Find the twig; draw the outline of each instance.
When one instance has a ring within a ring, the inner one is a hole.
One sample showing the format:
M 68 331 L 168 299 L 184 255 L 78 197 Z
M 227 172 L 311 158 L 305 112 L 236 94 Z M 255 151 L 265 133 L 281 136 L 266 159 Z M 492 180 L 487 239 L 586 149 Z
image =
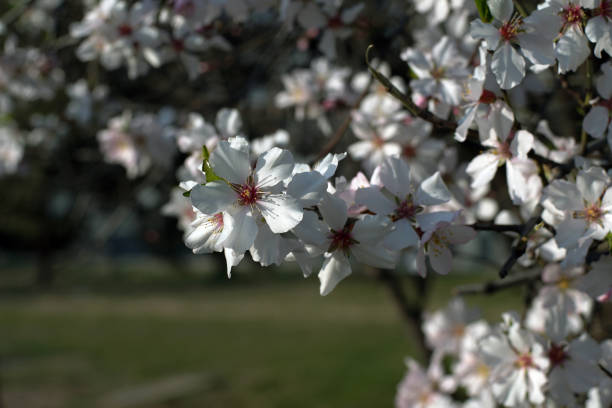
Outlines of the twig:
M 431 355 L 431 350 L 428 346 L 422 329 L 423 317 L 423 310 L 422 306 L 423 302 L 410 302 L 404 292 L 401 282 L 397 276 L 391 271 L 383 269 L 377 269 L 378 277 L 389 289 L 402 315 L 410 330 L 416 334 L 418 345 L 427 362 Z M 421 297 L 423 297 L 425 290 L 419 291 Z M 419 279 L 424 286 L 425 284 L 425 279 Z
M 523 224 L 511 224 L 507 225 L 499 224 L 477 223 L 473 223 L 475 224 L 467 225 L 476 230 L 484 231 L 507 232 L 513 232 L 520 233 L 523 228 Z
M 454 296 L 455 295 L 490 294 L 516 286 L 518 286 L 526 282 L 532 282 L 539 280 L 542 272 L 538 270 L 529 273 L 515 276 L 507 279 L 491 281 L 483 283 L 463 285 L 455 288 L 453 291 Z
M 516 262 L 525 252 L 527 247 L 528 237 L 536 226 L 542 221 L 541 216 L 543 209 L 542 205 L 538 205 L 535 210 L 531 218 L 524 224 L 517 242 L 513 246 L 511 250 L 511 254 L 502 267 L 499 272 L 499 275 L 501 279 L 505 278 Z
M 369 45 L 366 51 L 366 63 L 370 72 L 374 78 L 382 84 L 388 92 L 402 104 L 413 116 L 418 117 L 432 124 L 435 128 L 454 132 L 458 126 L 455 121 L 442 119 L 434 115 L 429 111 L 419 108 L 409 97 L 396 87 L 392 83 L 389 79 L 372 67 L 369 61 L 369 54 L 374 45 Z M 554 168 L 560 168 L 568 172 L 572 169 L 571 164 L 559 163 L 539 155 L 534 152 L 530 152 L 529 157 L 541 164 L 547 165 Z M 468 135 L 475 139 L 479 139 L 478 131 L 474 129 L 468 129 Z M 487 148 L 476 142 L 471 143 L 482 149 Z
M 610 378 L 612 378 L 612 371 L 611 371 L 605 367 L 600 363 L 598 365 L 600 369 L 604 372 L 604 374 Z

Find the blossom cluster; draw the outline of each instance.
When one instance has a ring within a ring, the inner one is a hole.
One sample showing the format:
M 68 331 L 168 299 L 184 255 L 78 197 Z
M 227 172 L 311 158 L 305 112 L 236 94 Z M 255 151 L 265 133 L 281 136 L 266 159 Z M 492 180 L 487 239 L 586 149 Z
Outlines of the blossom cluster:
M 396 407 L 495 407 L 500 405 L 511 407 L 533 406 L 542 407 L 608 407 L 612 402 L 610 369 L 612 362 L 612 340 L 595 341 L 585 329 L 585 323 L 591 321 L 595 299 L 603 295 L 601 283 L 612 281 L 609 272 L 611 265 L 609 261 L 599 261 L 588 273 L 582 268 L 563 268 L 558 264 L 549 264 L 542 272 L 540 288 L 523 321 L 515 312 L 504 312 L 501 323 L 493 326 L 480 317 L 477 309 L 470 309 L 462 298 L 454 298 L 445 309 L 427 314 L 422 327 L 428 345 L 433 351 L 426 370 L 414 359 L 406 359 L 407 373 L 399 385 L 396 400 Z
M 418 16 L 392 34 L 387 49 L 371 35 L 375 48 L 359 51 L 358 65 L 347 58 L 367 37 L 369 3 L 358 1 L 249 0 L 85 1 L 80 19 L 64 27 L 55 22 L 62 0 L 29 2 L 13 24 L 0 23 L 0 178 L 33 174 L 30 157 L 53 157 L 68 133 L 92 134 L 93 155 L 78 137 L 70 161 L 87 161 L 92 157 L 122 168 L 130 187 L 150 187 L 168 201 L 154 208 L 177 219 L 186 247 L 195 254 L 224 253 L 227 275 L 247 256 L 263 267 L 295 262 L 306 278 L 317 270 L 321 295 L 327 295 L 356 269 L 387 270 L 398 276 L 412 274 L 425 279 L 431 270 L 444 276 L 459 268 L 455 259 L 486 246 L 493 230 L 507 247 L 505 264 L 497 261 L 501 277 L 525 273 L 538 292 L 526 305 L 523 318 L 507 312 L 497 327 L 478 319 L 461 300 L 455 300 L 443 311 L 425 315 L 422 329 L 433 356 L 426 371 L 412 358 L 395 400 L 398 407 L 575 406 L 604 407 L 610 405 L 611 342 L 594 340 L 589 327 L 597 302 L 609 302 L 612 295 L 612 61 L 612 2 L 608 0 L 401 0 L 401 9 Z M 291 59 L 282 64 L 266 62 L 272 84 L 264 90 L 257 69 L 248 80 L 252 92 L 239 101 L 217 95 L 217 82 L 231 82 L 223 68 L 267 59 L 267 55 L 240 54 L 249 34 L 268 24 L 272 28 L 263 42 L 271 49 L 289 37 Z M 146 82 L 176 71 L 189 85 L 170 83 L 168 92 L 152 91 Z M 195 92 L 219 97 L 204 110 Z M 268 122 L 256 131 L 247 114 L 249 110 Z M 157 185 L 166 174 L 176 183 L 171 191 Z M 370 59 L 380 48 L 396 53 Z M 52 38 L 52 47 L 27 45 Z M 294 118 L 276 127 L 276 118 Z M 182 105 L 176 95 L 189 95 Z M 212 70 L 219 75 L 206 83 Z

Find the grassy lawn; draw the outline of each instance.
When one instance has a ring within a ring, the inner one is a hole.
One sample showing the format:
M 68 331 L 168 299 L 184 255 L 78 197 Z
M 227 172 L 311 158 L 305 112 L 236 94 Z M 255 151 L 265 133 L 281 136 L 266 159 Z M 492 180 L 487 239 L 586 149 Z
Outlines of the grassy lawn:
M 283 277 L 283 279 L 243 282 L 239 279 L 182 290 L 113 291 L 109 290 L 89 292 L 62 291 L 4 296 L 0 301 L 0 372 L 4 402 L 7 407 L 273 407 L 391 407 L 396 387 L 404 372 L 403 358 L 415 354 L 413 334 L 407 331 L 385 287 L 375 280 L 362 277 L 352 277 L 343 282 L 329 297 L 320 298 L 316 277 L 307 280 Z M 501 310 L 520 301 L 519 292 L 511 291 L 488 298 L 472 299 L 473 303 L 486 307 L 487 316 L 496 320 Z M 436 279 L 432 305 L 443 305 L 449 297 L 451 287 L 475 277 L 450 277 Z

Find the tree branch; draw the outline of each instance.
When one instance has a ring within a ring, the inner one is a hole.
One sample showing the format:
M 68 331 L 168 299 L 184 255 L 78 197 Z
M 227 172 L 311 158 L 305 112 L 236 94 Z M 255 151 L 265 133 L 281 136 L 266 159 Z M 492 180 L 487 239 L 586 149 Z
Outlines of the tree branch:
M 490 294 L 520 285 L 526 282 L 534 282 L 539 280 L 542 272 L 538 270 L 525 274 L 518 275 L 507 279 L 491 281 L 483 283 L 463 285 L 455 288 L 453 291 L 454 296 L 455 295 Z
M 521 224 L 512 224 L 506 225 L 500 224 L 478 223 L 472 224 L 467 226 L 471 227 L 476 230 L 484 231 L 507 232 L 513 232 L 520 233 L 525 225 Z
M 417 338 L 418 344 L 424 358 L 428 361 L 432 352 L 428 346 L 422 329 L 423 317 L 423 310 L 422 306 L 423 302 L 410 302 L 404 292 L 400 279 L 392 271 L 384 269 L 377 269 L 377 273 L 378 277 L 390 290 L 394 300 L 410 330 L 414 332 Z M 425 288 L 424 286 L 420 292 L 420 297 L 424 297 Z M 425 285 L 425 279 L 418 279 L 423 286 Z
M 500 278 L 505 278 L 516 262 L 525 252 L 527 247 L 528 237 L 536 226 L 542 221 L 541 216 L 543 209 L 541 205 L 538 205 L 534 211 L 533 215 L 524 225 L 517 242 L 513 246 L 509 257 L 500 269 L 499 274 Z

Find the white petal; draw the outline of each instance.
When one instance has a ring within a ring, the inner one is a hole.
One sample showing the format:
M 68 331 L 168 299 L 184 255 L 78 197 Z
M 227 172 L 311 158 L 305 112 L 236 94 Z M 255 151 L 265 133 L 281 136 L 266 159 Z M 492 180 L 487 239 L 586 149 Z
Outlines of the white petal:
M 344 228 L 348 215 L 348 211 L 346 202 L 340 198 L 329 194 L 328 193 L 318 207 L 323 219 L 333 230 L 338 231 Z
M 380 244 L 387 234 L 391 231 L 390 220 L 384 215 L 366 215 L 356 222 L 352 230 L 352 236 L 360 243 L 374 245 Z
M 379 177 L 385 188 L 398 198 L 403 199 L 411 192 L 410 183 L 410 171 L 406 162 L 402 159 L 398 157 L 389 157 L 381 164 Z
M 448 202 L 451 198 L 451 195 L 438 171 L 421 183 L 417 190 L 415 200 L 416 204 L 421 205 L 436 205 Z
M 506 171 L 508 191 L 513 203 L 517 205 L 520 205 L 526 202 L 529 194 L 529 186 L 526 178 L 520 170 L 520 166 L 516 166 L 512 160 L 506 162 Z
M 475 157 L 468 165 L 466 171 L 472 178 L 471 188 L 475 188 L 480 187 L 488 184 L 494 177 L 497 171 L 499 160 L 498 156 L 490 153 L 484 153 Z
M 583 123 L 583 127 L 584 131 L 594 138 L 601 139 L 603 136 L 608 126 L 609 120 L 609 110 L 602 106 L 593 106 L 584 118 Z
M 294 162 L 292 154 L 287 150 L 276 147 L 273 147 L 258 158 L 254 174 L 254 182 L 259 187 L 271 187 L 280 183 L 291 176 L 294 166 Z
M 329 153 L 319 162 L 315 165 L 313 169 L 323 175 L 324 178 L 328 179 L 333 176 L 337 168 L 340 161 L 346 157 L 346 153 L 338 154 L 333 154 Z
M 351 274 L 351 267 L 349 262 L 343 252 L 339 251 L 335 251 L 331 256 L 327 257 L 324 262 L 318 275 L 320 282 L 320 294 L 324 296 L 330 293 L 336 286 L 339 282 Z
M 290 230 L 300 223 L 304 214 L 301 206 L 296 199 L 288 195 L 274 194 L 270 194 L 257 201 L 256 205 L 273 233 L 283 233 Z
M 194 253 L 200 254 L 209 253 L 216 251 L 220 251 L 223 249 L 222 244 L 224 240 L 228 237 L 231 231 L 229 228 L 225 228 L 219 221 L 224 222 L 222 217 L 220 221 L 218 216 L 205 216 L 203 217 L 199 217 L 191 224 L 193 229 L 193 230 L 185 236 L 185 243 L 187 247 L 193 249 Z
M 397 206 L 381 192 L 379 188 L 375 186 L 370 186 L 370 187 L 358 189 L 355 194 L 355 203 L 357 204 L 364 205 L 371 211 L 377 214 L 386 215 L 391 215 Z
M 386 269 L 394 269 L 397 262 L 398 254 L 397 252 L 389 250 L 381 245 L 365 244 L 355 244 L 350 248 L 351 254 L 360 262 L 375 267 Z
M 511 149 L 513 156 L 523 159 L 527 158 L 527 153 L 533 148 L 534 144 L 534 136 L 530 132 L 523 130 L 519 130 L 515 135 L 515 136 L 511 143 Z
M 459 211 L 455 212 L 445 211 L 440 211 L 438 212 L 434 212 L 422 214 L 418 214 L 416 217 L 417 222 L 420 228 L 424 231 L 433 231 L 437 228 L 439 223 L 449 223 L 456 219 L 460 213 Z
M 233 148 L 228 141 L 223 140 L 218 142 L 217 146 L 210 156 L 209 161 L 211 166 L 216 174 L 221 177 L 232 183 L 239 184 L 244 184 L 251 171 L 249 156 L 247 152 Z
M 590 50 L 587 39 L 579 26 L 571 25 L 565 32 L 557 42 L 555 46 L 555 55 L 559 63 L 559 73 L 565 73 L 568 71 L 574 71 L 583 63 L 590 53 Z
M 418 245 L 419 238 L 409 221 L 405 219 L 400 219 L 394 223 L 395 229 L 390 233 L 387 236 L 384 240 L 383 245 L 388 249 L 397 251 L 409 247 Z
M 232 249 L 238 254 L 242 254 L 252 246 L 258 231 L 258 227 L 251 211 L 246 208 L 241 208 L 238 210 L 231 214 L 227 219 L 227 222 L 224 216 L 224 228 L 231 228 L 231 233 L 224 243 L 224 247 Z
M 316 171 L 310 172 L 311 171 L 295 174 L 287 187 L 287 193 L 293 197 L 299 200 L 302 207 L 309 207 L 318 204 L 323 198 L 326 192 L 327 186 L 327 182 L 326 178 Z
M 250 249 L 251 255 L 254 261 L 259 263 L 263 266 L 268 266 L 274 264 L 280 264 L 285 255 L 280 253 L 280 235 L 274 233 L 265 225 L 260 225 L 258 228 L 258 233 L 254 242 Z
M 429 241 L 429 245 L 427 253 L 432 267 L 437 273 L 445 275 L 449 273 L 451 269 L 452 265 L 452 253 L 448 247 L 435 245 L 433 241 Z
M 601 58 L 601 51 L 604 50 L 610 55 L 612 55 L 612 43 L 610 23 L 601 15 L 590 18 L 585 28 L 585 33 L 590 41 L 596 43 L 594 54 L 596 57 Z
M 494 53 L 491 64 L 491 71 L 496 75 L 497 82 L 502 89 L 510 89 L 516 86 L 521 82 L 525 75 L 525 60 L 512 46 L 509 42 L 506 42 Z
M 326 243 L 329 241 L 328 234 L 329 236 L 329 227 L 319 219 L 315 212 L 311 211 L 305 211 L 303 217 L 302 222 L 295 227 L 294 227 L 293 231 L 297 237 L 305 243 L 315 245 L 319 247 L 327 247 Z
M 591 204 L 597 202 L 601 197 L 610 180 L 609 179 L 605 171 L 599 167 L 593 167 L 588 169 L 579 171 L 579 172 L 576 178 L 576 186 L 580 192 L 584 200 Z
M 230 209 L 237 199 L 236 193 L 223 181 L 208 182 L 205 186 L 197 185 L 192 189 L 190 194 L 192 205 L 205 214 L 213 214 Z
M 226 248 L 224 252 L 225 257 L 226 261 L 227 272 L 228 278 L 231 278 L 231 271 L 232 267 L 236 266 L 240 263 L 244 256 L 244 253 L 238 253 L 230 248 Z
M 235 109 L 223 108 L 217 113 L 216 120 L 216 126 L 219 130 L 224 138 L 238 135 L 242 127 L 242 120 L 239 112 Z
M 583 235 L 587 228 L 586 222 L 582 219 L 567 218 L 557 226 L 556 231 L 555 240 L 560 247 L 568 249 L 577 246 L 579 238 Z
M 488 50 L 492 51 L 496 50 L 499 44 L 501 37 L 499 31 L 491 24 L 483 23 L 480 19 L 476 19 L 471 22 L 470 27 L 470 35 L 475 39 L 484 39 L 486 43 Z
M 476 231 L 472 228 L 468 226 L 462 225 L 451 225 L 446 228 L 445 234 L 446 238 L 450 244 L 463 244 L 468 242 L 474 239 L 477 235 Z
M 509 21 L 513 11 L 514 6 L 513 5 L 512 0 L 488 0 L 487 3 L 493 17 L 502 22 L 506 22 Z

